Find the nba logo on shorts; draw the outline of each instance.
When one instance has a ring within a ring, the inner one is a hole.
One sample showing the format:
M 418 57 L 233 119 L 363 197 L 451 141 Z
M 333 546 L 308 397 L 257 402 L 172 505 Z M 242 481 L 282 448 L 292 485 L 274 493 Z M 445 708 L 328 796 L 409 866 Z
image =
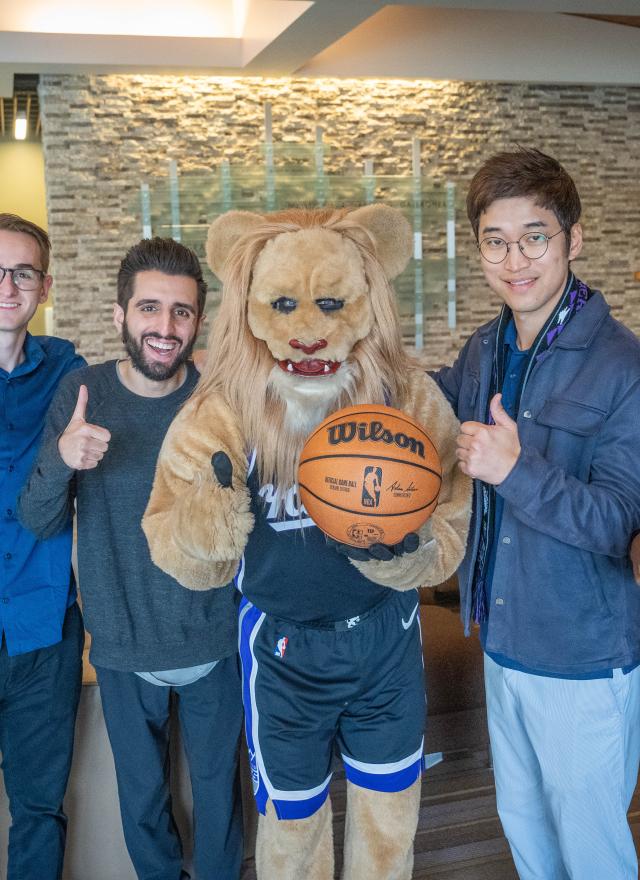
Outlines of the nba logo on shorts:
M 256 794 L 259 788 L 260 779 L 257 764 L 255 752 L 253 749 L 248 749 L 252 786 L 254 795 Z
M 364 472 L 361 504 L 364 507 L 374 508 L 379 506 L 380 495 L 380 491 L 382 480 L 382 468 L 374 466 L 366 466 Z
M 285 636 L 278 639 L 274 652 L 274 656 L 281 658 L 284 658 L 288 643 L 288 638 Z

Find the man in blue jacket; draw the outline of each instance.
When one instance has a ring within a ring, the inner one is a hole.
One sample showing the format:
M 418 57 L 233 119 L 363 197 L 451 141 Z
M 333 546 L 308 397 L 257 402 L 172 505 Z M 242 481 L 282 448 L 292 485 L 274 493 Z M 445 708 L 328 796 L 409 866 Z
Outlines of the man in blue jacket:
M 39 542 L 16 518 L 17 496 L 29 472 L 40 442 L 45 415 L 58 383 L 67 373 L 85 364 L 70 342 L 52 337 L 31 337 L 26 328 L 38 305 L 46 301 L 52 280 L 48 272 L 50 242 L 42 228 L 13 214 L 0 214 L 0 521 L 2 577 L 0 581 L 0 621 L 3 629 L 0 656 L 0 746 L 4 776 L 12 820 L 9 836 L 8 880 L 58 880 L 62 874 L 66 826 L 62 803 L 70 770 L 76 712 L 80 693 L 84 632 L 71 567 L 71 525 L 56 536 Z
M 632 333 L 612 317 L 603 296 L 576 278 L 570 264 L 581 251 L 580 200 L 572 179 L 556 160 L 530 148 L 491 157 L 472 179 L 466 205 L 488 286 L 503 302 L 499 316 L 473 333 L 454 364 L 434 376 L 462 422 L 458 445 L 459 466 L 475 480 L 475 505 L 467 555 L 460 571 L 461 609 L 466 631 L 477 622 L 484 651 L 487 708 L 500 816 L 521 880 L 637 878 L 637 858 L 626 814 L 636 782 L 640 750 L 640 595 L 628 556 L 630 538 L 640 523 L 640 343 Z

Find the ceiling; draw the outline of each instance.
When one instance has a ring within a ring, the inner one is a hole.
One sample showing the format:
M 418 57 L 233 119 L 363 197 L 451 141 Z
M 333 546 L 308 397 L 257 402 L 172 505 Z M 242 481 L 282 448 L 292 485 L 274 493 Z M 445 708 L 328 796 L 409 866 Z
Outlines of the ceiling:
M 5 97 L 0 96 L 0 141 L 14 140 L 14 125 L 16 117 L 22 112 L 27 118 L 27 131 L 26 140 L 39 140 L 41 136 L 41 123 L 38 90 L 38 75 L 16 74 L 13 79 L 13 94 Z
M 606 15 L 586 14 L 582 14 L 581 17 L 604 21 L 607 22 L 620 24 L 626 26 L 640 28 L 640 15 Z
M 402 3 L 373 0 L 179 0 L 97 0 L 91 4 L 83 0 L 0 0 L 0 96 L 14 96 L 14 75 L 41 73 L 131 72 L 227 75 L 404 78 L 562 82 L 640 85 L 640 0 L 473 0 L 406 0 Z

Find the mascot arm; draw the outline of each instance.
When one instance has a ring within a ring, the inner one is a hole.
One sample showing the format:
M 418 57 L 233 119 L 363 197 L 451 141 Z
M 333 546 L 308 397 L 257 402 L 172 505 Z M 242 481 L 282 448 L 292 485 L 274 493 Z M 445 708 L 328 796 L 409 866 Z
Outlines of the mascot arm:
M 249 493 L 246 486 L 247 462 L 239 427 L 229 408 L 215 395 L 205 400 L 188 402 L 174 420 L 167 433 L 159 455 L 153 487 L 142 523 L 153 562 L 185 587 L 198 590 L 225 585 L 234 577 L 253 524 Z M 229 480 L 219 481 L 214 471 L 213 461 L 219 462 L 227 456 Z
M 432 379 L 422 372 L 416 372 L 412 377 L 413 406 L 407 408 L 414 417 L 423 424 L 439 452 L 442 468 L 442 484 L 437 508 L 426 523 L 418 530 L 419 544 L 417 549 L 386 561 L 351 561 L 369 580 L 399 590 L 440 584 L 455 572 L 464 557 L 471 510 L 471 480 L 457 467 L 456 452 L 456 441 L 459 431 L 459 424 L 450 406 Z

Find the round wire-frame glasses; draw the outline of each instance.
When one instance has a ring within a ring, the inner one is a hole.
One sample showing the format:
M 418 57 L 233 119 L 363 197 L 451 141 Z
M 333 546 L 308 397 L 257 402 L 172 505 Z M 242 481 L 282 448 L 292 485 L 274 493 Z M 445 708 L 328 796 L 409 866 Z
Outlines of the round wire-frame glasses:
M 481 255 L 487 262 L 495 264 L 503 262 L 507 258 L 511 244 L 517 244 L 520 251 L 527 259 L 539 259 L 547 252 L 549 241 L 563 232 L 562 228 L 559 231 L 549 236 L 539 231 L 526 232 L 516 241 L 508 242 L 501 238 L 494 236 L 489 236 L 476 243 Z

